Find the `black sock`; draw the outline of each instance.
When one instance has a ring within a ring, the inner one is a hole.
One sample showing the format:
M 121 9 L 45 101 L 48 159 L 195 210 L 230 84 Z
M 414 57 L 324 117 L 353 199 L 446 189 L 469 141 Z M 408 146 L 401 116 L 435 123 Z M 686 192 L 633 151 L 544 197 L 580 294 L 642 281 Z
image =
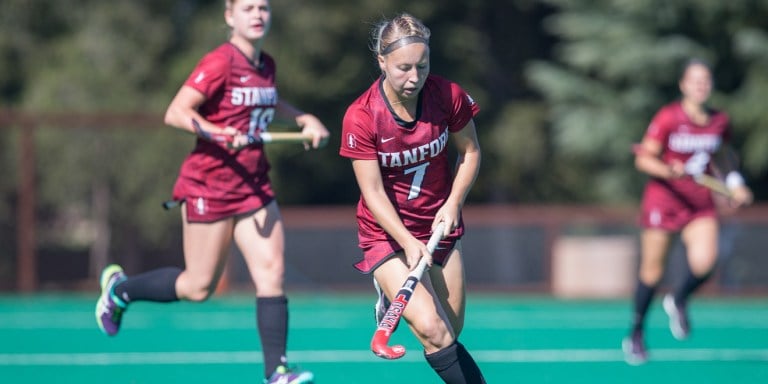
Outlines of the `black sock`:
M 654 297 L 656 292 L 656 286 L 650 286 L 638 279 L 634 299 L 633 333 L 643 331 L 644 321 L 649 308 L 650 304 Z
M 675 301 L 678 306 L 685 307 L 688 299 L 690 295 L 694 292 L 703 284 L 708 280 L 712 273 L 708 273 L 703 276 L 696 276 L 691 272 L 689 270 L 686 279 L 680 287 L 675 291 L 674 296 Z
M 461 343 L 457 341 L 443 349 L 431 354 L 425 354 L 425 358 L 429 364 L 442 379 L 445 383 L 452 384 L 485 384 L 485 381 L 480 370 L 475 361 Z
M 126 303 L 135 301 L 171 302 L 179 300 L 176 292 L 175 285 L 177 278 L 182 272 L 181 268 L 173 267 L 167 267 L 150 271 L 131 277 L 115 286 L 114 293 Z
M 256 306 L 257 328 L 262 345 L 264 361 L 265 377 L 269 377 L 275 370 L 278 366 L 286 363 L 286 356 L 288 317 L 287 298 L 284 296 L 276 297 L 257 297 L 256 302 Z

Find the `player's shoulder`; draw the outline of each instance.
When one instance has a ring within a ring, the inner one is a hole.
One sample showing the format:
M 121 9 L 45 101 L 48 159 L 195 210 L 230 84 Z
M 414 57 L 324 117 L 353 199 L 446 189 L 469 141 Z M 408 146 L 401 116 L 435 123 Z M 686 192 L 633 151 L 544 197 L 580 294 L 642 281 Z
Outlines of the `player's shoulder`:
M 445 100 L 449 102 L 455 100 L 468 96 L 467 91 L 456 82 L 441 76 L 440 75 L 430 74 L 427 79 L 424 87 L 429 94 L 437 94 Z
M 678 114 L 683 112 L 682 103 L 678 100 L 667 103 L 658 110 L 657 114 L 662 115 L 671 115 Z
M 380 80 L 375 80 L 372 85 L 361 94 L 348 106 L 347 111 L 355 110 L 369 110 L 373 109 L 382 104 L 381 96 L 378 90 Z
M 457 83 L 439 75 L 430 73 L 427 78 L 425 83 L 425 87 L 435 89 L 443 93 L 453 93 L 453 89 L 460 89 L 460 87 Z
M 231 65 L 236 53 L 236 48 L 232 44 L 227 42 L 216 47 L 205 54 L 202 59 L 201 62 L 205 63 L 210 66 L 226 66 Z
M 673 126 L 677 122 L 686 120 L 686 115 L 679 100 L 676 100 L 663 105 L 658 109 L 653 118 L 653 123 L 657 125 L 664 125 L 664 126 L 672 124 Z
M 231 60 L 235 55 L 238 49 L 231 43 L 225 42 L 210 50 L 205 56 L 206 57 Z

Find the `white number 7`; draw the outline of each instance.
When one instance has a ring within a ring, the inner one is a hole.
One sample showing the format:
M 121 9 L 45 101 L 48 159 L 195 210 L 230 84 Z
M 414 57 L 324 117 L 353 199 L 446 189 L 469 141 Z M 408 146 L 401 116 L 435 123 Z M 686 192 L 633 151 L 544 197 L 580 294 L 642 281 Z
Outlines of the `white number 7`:
M 420 165 L 403 170 L 405 175 L 409 174 L 414 173 L 413 179 L 408 196 L 408 200 L 416 199 L 420 193 L 421 189 L 421 185 L 423 182 L 427 167 L 430 163 L 425 163 Z

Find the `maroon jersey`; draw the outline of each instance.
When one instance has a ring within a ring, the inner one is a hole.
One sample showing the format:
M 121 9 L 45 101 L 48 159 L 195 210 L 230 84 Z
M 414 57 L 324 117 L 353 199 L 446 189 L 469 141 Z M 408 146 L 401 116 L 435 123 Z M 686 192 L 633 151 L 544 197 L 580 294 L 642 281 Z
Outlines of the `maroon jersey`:
M 406 123 L 397 118 L 384 98 L 380 79 L 349 106 L 344 117 L 340 154 L 346 158 L 378 161 L 385 190 L 407 228 L 418 238 L 428 238 L 432 222 L 438 210 L 445 202 L 450 192 L 453 179 L 453 164 L 449 164 L 446 145 L 451 132 L 456 132 L 464 128 L 480 109 L 466 92 L 456 84 L 435 75 L 430 75 L 419 95 L 416 120 L 411 123 Z M 357 210 L 359 236 L 361 247 L 370 242 L 393 241 L 379 225 L 361 196 Z M 456 238 L 463 234 L 463 223 L 454 232 L 451 237 Z
M 173 193 L 174 200 L 187 199 L 191 221 L 213 221 L 230 215 L 254 210 L 270 202 L 274 197 L 268 174 L 270 167 L 261 144 L 250 145 L 237 151 L 228 149 L 219 144 L 198 138 L 195 147 L 183 162 Z M 207 99 L 198 109 L 203 118 L 220 127 L 233 127 L 244 133 L 255 134 L 266 128 L 273 118 L 277 101 L 277 94 L 275 82 L 275 63 L 269 55 L 263 53 L 257 66 L 232 43 L 224 43 L 203 57 L 184 84 L 201 92 Z
M 724 112 L 713 111 L 707 124 L 699 125 L 693 122 L 684 111 L 680 102 L 674 102 L 665 106 L 655 115 L 646 132 L 645 138 L 658 141 L 662 146 L 661 160 L 670 163 L 674 160 L 683 162 L 704 161 L 701 168 L 705 169 L 709 167 L 709 159 L 729 137 L 729 118 Z M 697 184 L 692 177 L 687 176 L 679 179 L 668 179 L 651 178 L 646 187 L 643 199 L 644 216 L 642 220 L 645 226 L 655 226 L 678 229 L 690 219 L 702 214 L 709 215 L 716 213 L 710 190 Z M 673 220 L 670 216 L 675 214 L 678 218 Z M 679 225 L 671 225 L 672 221 L 676 221 Z M 681 209 L 688 212 L 681 214 Z

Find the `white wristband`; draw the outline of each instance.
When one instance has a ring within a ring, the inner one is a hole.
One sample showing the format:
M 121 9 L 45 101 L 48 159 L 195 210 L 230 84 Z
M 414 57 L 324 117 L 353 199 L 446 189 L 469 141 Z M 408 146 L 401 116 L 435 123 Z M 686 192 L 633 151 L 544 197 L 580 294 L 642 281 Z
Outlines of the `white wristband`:
M 733 189 L 744 185 L 745 181 L 741 174 L 736 171 L 732 171 L 727 174 L 725 181 L 726 185 L 729 189 Z

